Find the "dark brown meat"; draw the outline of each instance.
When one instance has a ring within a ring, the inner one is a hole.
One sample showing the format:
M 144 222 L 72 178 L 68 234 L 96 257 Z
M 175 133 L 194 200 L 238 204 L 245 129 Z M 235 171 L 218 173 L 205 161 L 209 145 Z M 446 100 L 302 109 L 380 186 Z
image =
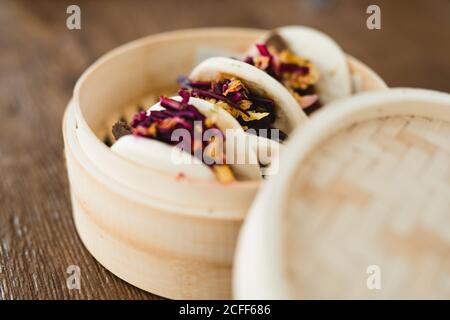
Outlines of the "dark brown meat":
M 121 137 L 132 133 L 131 128 L 126 121 L 124 121 L 120 120 L 113 125 L 112 130 L 113 135 L 117 141 L 120 137 Z

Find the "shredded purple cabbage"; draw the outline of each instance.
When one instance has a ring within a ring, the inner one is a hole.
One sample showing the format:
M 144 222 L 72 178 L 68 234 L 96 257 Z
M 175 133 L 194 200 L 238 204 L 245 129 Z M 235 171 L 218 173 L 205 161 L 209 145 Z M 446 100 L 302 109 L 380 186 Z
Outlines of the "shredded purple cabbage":
M 191 81 L 188 77 L 184 76 L 179 76 L 177 80 L 181 88 L 186 88 L 186 87 L 199 89 L 203 89 L 207 90 L 211 88 L 211 82 L 209 81 Z
M 218 93 L 205 90 L 197 89 L 192 89 L 190 94 L 194 97 L 206 98 L 210 98 L 222 101 L 235 108 L 243 111 L 237 103 L 239 100 L 235 102 L 232 100 L 223 95 Z
M 273 57 L 270 53 L 266 45 L 267 44 L 256 44 L 256 46 L 261 56 L 270 57 L 268 58 L 273 59 Z
M 160 105 L 166 110 L 156 110 L 148 113 L 143 111 L 136 114 L 133 118 L 130 124 L 132 133 L 138 136 L 154 139 L 172 145 L 176 145 L 185 150 L 191 150 L 191 154 L 204 161 L 203 149 L 207 147 L 210 141 L 203 141 L 201 134 L 199 138 L 196 142 L 197 135 L 193 132 L 200 129 L 197 124 L 200 123 L 202 133 L 208 130 L 217 130 L 213 133 L 217 136 L 221 136 L 224 142 L 225 136 L 215 124 L 206 123 L 206 118 L 203 114 L 199 112 L 197 108 L 188 103 L 190 95 L 188 91 L 184 90 L 180 90 L 181 102 L 166 97 L 160 96 Z M 191 141 L 181 140 L 183 141 L 172 140 L 172 133 L 178 129 L 185 129 L 190 133 Z M 207 165 L 214 165 L 213 161 L 209 161 Z
M 315 85 L 310 85 L 305 89 L 301 89 L 290 85 L 282 78 L 286 74 L 294 74 L 302 76 L 307 76 L 311 71 L 309 67 L 296 64 L 297 63 L 283 63 L 275 56 L 271 54 L 266 44 L 255 44 L 260 57 L 268 58 L 268 63 L 263 63 L 255 56 L 247 56 L 243 61 L 257 67 L 273 77 L 299 95 L 299 97 L 295 96 L 297 100 L 308 115 L 318 110 L 321 106 L 316 90 Z M 309 99 L 302 99 L 303 96 Z

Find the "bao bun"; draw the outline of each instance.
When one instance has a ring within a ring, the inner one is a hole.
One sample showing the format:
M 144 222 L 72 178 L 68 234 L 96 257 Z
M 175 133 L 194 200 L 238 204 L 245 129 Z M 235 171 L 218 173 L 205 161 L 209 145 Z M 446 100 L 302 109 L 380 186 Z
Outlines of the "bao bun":
M 181 175 L 186 177 L 210 180 L 216 180 L 215 176 L 210 168 L 192 155 L 180 149 L 157 140 L 131 135 L 125 135 L 115 142 L 111 148 L 116 153 L 129 160 L 144 166 L 164 172 L 171 173 L 175 176 Z M 243 129 L 235 119 L 224 110 L 207 101 L 201 99 L 190 97 L 189 103 L 197 108 L 203 114 L 209 118 L 214 117 L 217 125 L 221 131 L 225 133 L 227 129 L 232 129 L 233 135 L 242 136 L 238 139 L 244 139 L 245 135 Z M 246 164 L 230 164 L 231 167 L 238 180 L 257 180 L 261 179 L 259 168 L 253 148 L 242 148 L 237 144 L 233 144 L 234 153 L 239 159 L 240 153 L 245 152 L 240 159 L 246 159 Z M 159 102 L 147 110 L 147 112 L 164 109 Z M 183 99 L 178 96 L 170 98 L 179 101 Z
M 295 54 L 311 61 L 318 69 L 320 73 L 320 78 L 317 84 L 317 88 L 321 103 L 326 104 L 335 100 L 351 96 L 352 91 L 352 87 L 350 71 L 345 54 L 338 44 L 331 38 L 327 35 L 315 29 L 302 26 L 286 26 L 275 30 L 268 33 L 259 39 L 256 43 L 263 43 L 267 41 L 274 32 L 282 38 L 287 45 L 289 50 Z M 254 45 L 249 49 L 248 54 L 253 55 L 258 51 Z

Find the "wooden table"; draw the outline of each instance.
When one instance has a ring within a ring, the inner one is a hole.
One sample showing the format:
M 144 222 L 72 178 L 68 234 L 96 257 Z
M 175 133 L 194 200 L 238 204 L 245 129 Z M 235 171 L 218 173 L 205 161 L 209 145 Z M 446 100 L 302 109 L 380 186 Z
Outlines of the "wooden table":
M 339 1 L 285 1 L 278 5 L 275 1 L 238 1 L 233 5 L 227 1 L 128 1 L 15 1 L 1 0 L 0 5 L 0 299 L 153 299 L 158 297 L 127 284 L 111 274 L 95 261 L 84 248 L 74 229 L 62 148 L 61 119 L 76 80 L 85 68 L 105 52 L 125 42 L 150 34 L 175 29 L 210 26 L 233 26 L 269 28 L 289 24 L 305 24 L 324 30 L 336 39 L 345 50 L 373 67 L 392 86 L 410 86 L 449 91 L 450 83 L 450 2 L 445 0 L 421 1 L 378 1 L 382 11 L 382 31 L 369 31 L 366 27 L 366 8 L 372 1 L 343 0 Z M 72 3 L 79 4 L 82 12 L 82 31 L 71 31 L 66 28 L 66 7 Z M 66 285 L 68 265 L 79 265 L 81 272 L 81 290 L 69 290 Z

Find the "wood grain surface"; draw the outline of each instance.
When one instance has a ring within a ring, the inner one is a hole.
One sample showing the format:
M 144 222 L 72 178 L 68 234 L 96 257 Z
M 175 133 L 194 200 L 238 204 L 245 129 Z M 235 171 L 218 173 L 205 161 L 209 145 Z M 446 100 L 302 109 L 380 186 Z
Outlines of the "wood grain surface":
M 84 248 L 74 229 L 62 148 L 61 121 L 64 109 L 69 100 L 76 80 L 85 68 L 105 52 L 121 44 L 146 35 L 175 29 L 212 26 L 233 26 L 267 28 L 290 24 L 304 24 L 319 28 L 334 37 L 346 51 L 365 62 L 379 73 L 390 86 L 408 86 L 450 91 L 450 18 L 450 2 L 446 0 L 416 1 L 397 0 L 393 1 L 320 0 L 312 1 L 146 1 L 24 1 L 0 0 L 0 299 L 154 299 L 159 297 L 135 288 L 115 277 L 96 262 Z M 366 7 L 373 2 L 380 4 L 382 12 L 382 31 L 369 31 L 366 27 Z M 82 8 L 82 30 L 72 32 L 66 28 L 66 7 L 75 3 Z M 67 269 L 71 265 L 78 265 L 81 271 L 81 290 L 69 290 L 66 285 Z

